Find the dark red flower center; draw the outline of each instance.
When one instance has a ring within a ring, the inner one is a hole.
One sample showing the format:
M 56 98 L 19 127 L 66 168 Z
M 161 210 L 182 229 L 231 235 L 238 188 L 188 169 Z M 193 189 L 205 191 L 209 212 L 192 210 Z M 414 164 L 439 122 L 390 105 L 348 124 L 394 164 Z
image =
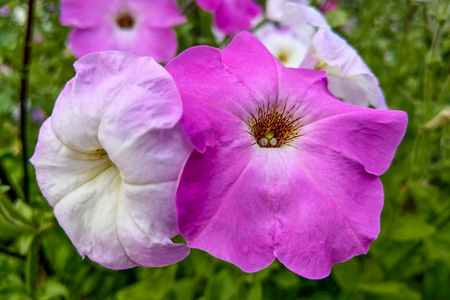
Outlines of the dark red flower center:
M 286 103 L 287 102 L 281 103 L 278 100 L 273 103 L 259 108 L 256 115 L 252 114 L 247 123 L 250 130 L 249 132 L 253 137 L 256 143 L 262 148 L 278 148 L 291 143 L 300 135 L 298 130 L 302 127 L 300 123 L 301 117 L 295 117 L 298 108 L 294 106 L 288 107 Z
M 124 29 L 130 29 L 134 27 L 135 21 L 133 17 L 127 12 L 124 12 L 118 16 L 116 20 L 117 25 L 121 28 Z

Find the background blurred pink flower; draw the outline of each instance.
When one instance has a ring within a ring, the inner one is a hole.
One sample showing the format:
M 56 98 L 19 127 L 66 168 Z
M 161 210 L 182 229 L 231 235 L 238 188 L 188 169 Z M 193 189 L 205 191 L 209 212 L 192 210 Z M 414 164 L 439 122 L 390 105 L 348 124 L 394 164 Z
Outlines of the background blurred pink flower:
M 252 28 L 252 20 L 262 14 L 262 9 L 259 4 L 258 4 L 252 0 L 196 0 L 197 4 L 203 9 L 214 14 L 214 21 L 217 28 L 226 34 L 231 35 L 238 33 L 238 32 Z
M 8 6 L 9 5 L 3 5 L 5 6 L 1 6 L 0 9 L 0 16 L 5 16 L 5 17 L 10 15 L 10 10 Z
M 61 24 L 74 28 L 69 37 L 69 45 L 75 56 L 80 57 L 88 53 L 107 50 L 118 50 L 142 56 L 151 56 L 159 62 L 168 62 L 177 52 L 177 40 L 175 31 L 169 27 L 185 22 L 186 18 L 179 13 L 176 0 L 98 0 L 94 1 L 86 0 L 61 0 Z
M 235 264 L 246 272 L 255 272 L 268 266 L 276 258 L 289 269 L 302 276 L 313 279 L 323 278 L 329 274 L 332 265 L 368 251 L 370 243 L 377 237 L 380 227 L 380 215 L 383 204 L 383 188 L 378 176 L 386 171 L 405 132 L 407 120 L 405 112 L 369 109 L 343 103 L 330 94 L 326 86 L 326 72 L 283 67 L 251 33 L 244 32 L 236 36 L 225 50 L 204 46 L 190 48 L 171 61 L 166 68 L 175 80 L 183 101 L 184 112 L 181 123 L 195 148 L 184 168 L 177 193 L 178 225 L 189 246 L 204 250 L 215 256 Z
M 31 113 L 30 117 L 32 121 L 33 122 L 37 124 L 41 124 L 47 117 L 46 113 L 45 112 L 42 108 L 36 108 L 32 110 Z
M 319 8 L 322 13 L 326 13 L 337 9 L 338 7 L 338 2 L 336 1 L 331 1 L 327 0 L 320 4 L 320 8 Z

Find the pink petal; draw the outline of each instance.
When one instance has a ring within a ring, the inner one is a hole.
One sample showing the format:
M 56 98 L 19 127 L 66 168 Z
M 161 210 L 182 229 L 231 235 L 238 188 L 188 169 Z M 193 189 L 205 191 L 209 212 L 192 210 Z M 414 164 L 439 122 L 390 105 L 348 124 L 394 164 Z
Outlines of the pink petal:
M 406 129 L 407 119 L 406 113 L 399 111 L 383 111 L 371 109 L 364 109 L 366 110 L 342 114 L 317 121 L 304 128 L 305 135 L 305 139 L 317 144 L 340 152 L 344 155 L 361 163 L 367 172 L 377 175 L 383 174 L 389 166 L 394 156 L 396 149 L 404 135 Z
M 255 18 L 262 13 L 262 8 L 256 3 L 251 0 L 223 0 L 215 12 L 215 24 L 219 29 L 225 33 L 230 35 L 235 34 L 241 31 L 251 29 L 252 25 L 251 21 Z
M 108 15 L 113 12 L 114 8 L 120 1 L 117 0 L 109 1 L 75 0 L 61 0 L 61 13 L 60 18 L 62 25 L 71 26 L 79 28 L 88 28 L 102 25 L 103 24 L 108 21 Z
M 273 210 L 276 205 L 265 192 L 271 187 L 264 173 L 261 172 L 266 162 L 266 152 L 261 150 L 256 146 L 250 147 L 253 141 L 249 134 L 241 130 L 234 130 L 232 126 L 230 130 L 234 135 L 236 139 L 226 144 L 219 143 L 216 147 L 208 149 L 205 153 L 194 152 L 188 160 L 181 178 L 177 195 L 178 223 L 180 231 L 190 247 L 199 248 L 206 251 L 215 256 L 235 264 L 247 272 L 255 272 L 268 266 L 275 258 L 273 254 L 275 228 L 273 224 Z M 223 128 L 218 134 L 225 133 Z
M 87 54 L 100 51 L 111 50 L 121 50 L 115 38 L 115 33 L 114 28 L 111 24 L 110 26 L 106 26 L 89 28 L 84 29 L 76 28 L 72 30 L 69 36 L 69 45 L 71 50 L 76 57 L 81 57 Z
M 232 119 L 231 122 L 246 122 L 249 117 L 247 111 L 252 110 L 260 104 L 261 92 L 268 94 L 267 87 L 257 86 L 257 82 L 251 86 L 248 81 L 243 79 L 246 71 L 239 68 L 237 60 L 232 60 L 234 55 L 239 55 L 245 53 L 229 53 L 222 56 L 220 50 L 206 46 L 192 47 L 179 55 L 166 66 L 166 70 L 171 74 L 182 93 L 184 108 L 184 115 L 181 122 L 191 141 L 199 151 L 204 151 L 206 146 L 212 146 L 211 141 L 218 138 L 214 135 L 209 135 L 214 129 L 213 121 Z M 275 77 L 276 71 L 273 59 L 268 51 L 258 42 L 259 47 L 263 49 L 267 55 L 268 62 L 261 59 L 260 64 L 271 65 Z M 225 134 L 220 137 L 221 140 L 233 139 L 233 135 Z M 245 55 L 251 61 L 252 52 Z M 198 110 L 200 100 L 204 108 Z M 256 81 L 257 79 L 248 78 L 248 80 Z M 246 101 L 235 101 L 239 98 Z M 266 72 L 267 76 L 271 76 L 270 72 Z M 263 91 L 256 90 L 257 88 L 264 89 Z M 209 113 L 210 109 L 215 113 Z
M 375 175 L 385 171 L 404 133 L 406 125 L 405 113 L 393 111 L 378 111 L 342 103 L 327 90 L 326 73 L 312 70 L 288 69 L 272 58 L 272 64 L 268 63 L 264 51 L 258 52 L 258 45 L 248 33 L 237 36 L 223 52 L 223 62 L 229 69 L 220 66 L 220 51 L 205 47 L 192 48 L 167 65 L 180 91 L 185 109 L 182 125 L 197 150 L 190 157 L 181 176 L 176 200 L 180 230 L 190 247 L 196 247 L 235 264 L 249 273 L 264 268 L 276 257 L 291 270 L 307 278 L 318 279 L 328 275 L 333 264 L 367 252 L 370 243 L 377 237 L 379 230 L 379 218 L 383 202 L 382 184 Z M 301 124 L 299 135 L 292 145 L 285 145 L 280 148 L 260 148 L 249 133 L 246 115 L 256 115 L 256 110 L 276 99 L 287 101 L 288 106 L 295 105 L 294 116 L 299 118 Z M 238 89 L 236 82 L 230 80 L 230 71 L 260 97 L 256 101 L 246 93 L 247 89 Z M 220 91 L 232 95 L 234 102 L 219 93 L 207 91 L 213 85 L 212 91 Z M 221 89 L 215 88 L 216 81 L 222 84 Z M 274 66 L 278 75 L 272 77 Z M 261 62 L 259 66 L 254 62 L 259 58 Z M 196 86 L 195 79 L 202 83 Z M 239 110 L 239 105 L 246 109 Z
M 221 4 L 224 0 L 195 0 L 198 6 L 205 10 L 210 12 L 214 12 Z
M 166 28 L 178 25 L 182 23 L 186 22 L 187 18 L 181 14 L 179 10 L 177 0 L 163 0 L 141 1 L 135 1 L 129 1 L 128 4 L 132 13 L 135 14 L 137 19 L 143 23 L 141 24 L 147 27 L 158 28 Z
M 407 115 L 401 111 L 384 111 L 358 107 L 341 102 L 332 96 L 326 89 L 326 81 L 317 75 L 325 73 L 299 69 L 287 69 L 280 65 L 278 70 L 280 94 L 281 98 L 286 97 L 297 100 L 301 98 L 303 102 L 299 113 L 303 116 L 302 121 L 305 125 L 301 130 L 306 139 L 310 139 L 323 146 L 340 152 L 350 158 L 359 161 L 365 168 L 367 172 L 380 175 L 386 171 L 405 132 L 407 121 Z M 314 78 L 315 73 L 317 80 L 309 86 L 307 90 L 296 82 L 305 82 Z
M 328 276 L 333 264 L 347 260 L 356 255 L 367 253 L 370 244 L 378 235 L 380 226 L 379 220 L 383 202 L 383 189 L 380 181 L 376 176 L 366 173 L 363 167 L 357 162 L 342 155 L 338 152 L 322 146 L 311 144 L 307 141 L 300 140 L 297 144 L 297 148 L 290 148 L 282 153 L 283 162 L 286 168 L 285 175 L 277 179 L 284 184 L 281 189 L 274 191 L 280 198 L 279 209 L 276 213 L 279 219 L 277 229 L 277 245 L 274 253 L 281 263 L 299 275 L 312 279 L 319 279 Z
M 278 82 L 277 77 L 276 60 L 263 44 L 250 33 L 246 32 L 242 32 L 236 36 L 223 52 L 223 62 L 251 88 L 256 92 L 258 97 L 264 99 L 275 98 L 277 94 L 278 90 L 277 86 Z
M 156 61 L 166 63 L 172 59 L 176 55 L 178 47 L 178 42 L 176 34 L 174 30 L 169 28 L 157 28 L 143 27 L 138 29 L 135 39 L 132 44 L 123 45 L 123 51 L 142 56 L 152 56 Z

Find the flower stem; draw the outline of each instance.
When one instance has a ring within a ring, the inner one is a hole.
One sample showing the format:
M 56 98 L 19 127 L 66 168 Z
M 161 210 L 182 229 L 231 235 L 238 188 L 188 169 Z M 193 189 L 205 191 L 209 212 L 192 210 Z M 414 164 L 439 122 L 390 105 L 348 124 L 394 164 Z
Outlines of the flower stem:
M 3 167 L 1 161 L 0 162 L 0 179 L 1 183 L 10 187 L 10 188 L 6 193 L 11 200 L 11 201 L 15 201 L 15 200 L 20 197 L 18 196 L 22 193 L 16 192 L 15 187 L 9 179 L 7 173 Z
M 187 13 L 189 10 L 195 6 L 195 0 L 189 0 L 183 7 L 181 11 L 181 12 L 183 15 Z
M 0 246 L 0 253 L 2 253 L 19 259 L 24 260 L 25 260 L 26 257 L 18 253 L 17 253 L 10 251 L 2 246 Z
M 22 153 L 23 181 L 23 187 L 24 199 L 26 203 L 29 199 L 29 186 L 28 163 L 28 159 L 27 128 L 27 111 L 26 100 L 28 88 L 28 81 L 31 53 L 31 38 L 32 32 L 33 14 L 34 0 L 28 0 L 28 15 L 26 27 L 25 44 L 24 42 L 23 57 L 22 70 L 20 86 L 20 125 L 21 131 Z

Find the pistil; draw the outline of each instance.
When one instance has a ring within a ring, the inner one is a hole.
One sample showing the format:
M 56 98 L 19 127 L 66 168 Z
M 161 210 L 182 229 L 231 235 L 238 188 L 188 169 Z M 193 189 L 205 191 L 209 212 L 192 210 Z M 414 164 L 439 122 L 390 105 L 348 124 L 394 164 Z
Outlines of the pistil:
M 262 148 L 279 148 L 286 145 L 290 145 L 299 135 L 299 130 L 301 127 L 301 117 L 296 117 L 297 108 L 294 106 L 288 107 L 285 101 L 283 104 L 276 101 L 273 103 L 259 108 L 256 115 L 252 114 L 247 123 L 249 127 L 249 132 L 253 137 L 256 143 Z
M 123 29 L 131 29 L 134 27 L 135 21 L 133 17 L 127 12 L 126 11 L 122 13 L 117 17 L 116 22 L 119 27 Z

